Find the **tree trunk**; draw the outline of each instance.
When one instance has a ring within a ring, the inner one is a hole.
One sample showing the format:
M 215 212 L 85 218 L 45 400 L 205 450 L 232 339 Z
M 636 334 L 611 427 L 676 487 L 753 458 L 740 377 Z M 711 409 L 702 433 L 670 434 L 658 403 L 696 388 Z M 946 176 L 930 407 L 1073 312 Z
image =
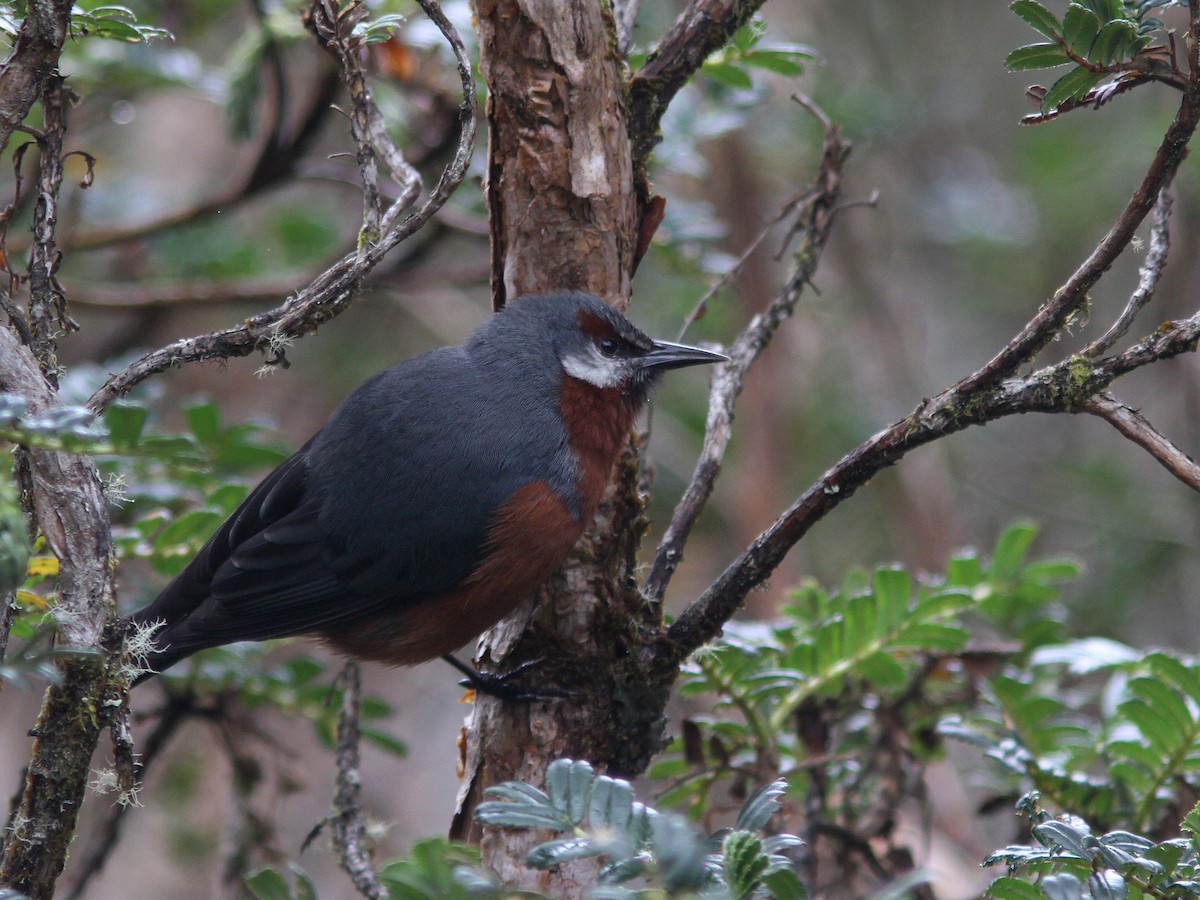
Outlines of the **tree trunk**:
M 626 119 L 621 63 L 610 6 L 599 3 L 562 4 L 553 0 L 477 0 L 482 72 L 489 88 L 487 198 L 491 218 L 493 290 L 496 306 L 522 294 L 550 289 L 585 289 L 624 310 L 628 299 L 640 220 Z M 539 687 L 572 692 L 568 699 L 513 704 L 479 696 L 467 731 L 463 781 L 453 834 L 481 841 L 485 863 L 509 883 L 524 884 L 562 896 L 577 896 L 595 877 L 589 867 L 564 867 L 550 875 L 533 873 L 522 865 L 528 847 L 542 838 L 536 833 L 491 828 L 482 834 L 470 818 L 484 787 L 517 778 L 540 783 L 548 761 L 565 756 L 587 759 L 604 771 L 639 773 L 661 744 L 666 685 L 655 687 L 638 668 L 638 648 L 658 636 L 657 612 L 645 608 L 631 576 L 643 523 L 636 450 L 632 445 L 593 524 L 560 575 L 520 612 L 491 631 L 481 642 L 478 660 L 483 669 L 502 672 L 525 660 L 544 660 L 529 675 Z

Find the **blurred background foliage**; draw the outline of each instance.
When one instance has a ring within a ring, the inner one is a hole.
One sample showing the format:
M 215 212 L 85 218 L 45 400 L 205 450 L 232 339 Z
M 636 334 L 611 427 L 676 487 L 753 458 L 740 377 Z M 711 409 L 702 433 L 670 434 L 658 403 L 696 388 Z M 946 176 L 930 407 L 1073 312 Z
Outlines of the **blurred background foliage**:
M 1007 73 L 1003 59 L 1031 33 L 1004 3 L 814 1 L 766 5 L 760 49 L 785 48 L 777 60 L 738 65 L 737 48 L 711 65 L 671 106 L 651 175 L 667 202 L 665 221 L 635 280 L 631 315 L 652 334 L 673 339 L 695 301 L 810 175 L 820 152 L 819 127 L 789 95 L 800 89 L 822 106 L 854 144 L 847 189 L 850 200 L 879 200 L 842 214 L 811 294 L 749 379 L 722 481 L 666 600 L 678 610 L 822 471 L 866 437 L 988 359 L 1076 267 L 1130 196 L 1178 102 L 1173 91 L 1154 86 L 1034 128 L 1020 126 L 1033 73 Z M 225 326 L 278 301 L 354 243 L 362 204 L 340 112 L 332 64 L 309 41 L 293 3 L 194 0 L 175 4 L 129 3 L 138 21 L 174 35 L 145 43 L 89 40 L 69 43 L 62 65 L 81 101 L 71 112 L 68 146 L 96 156 L 94 186 L 66 186 L 60 215 L 64 282 L 80 332 L 63 340 L 64 391 L 79 402 L 125 359 L 175 339 Z M 1068 630 L 1187 651 L 1200 634 L 1197 498 L 1098 419 L 1060 416 L 1006 420 L 927 446 L 878 479 L 809 534 L 747 611 L 748 617 L 773 617 L 801 579 L 840 585 L 849 569 L 900 560 L 913 571 L 941 571 L 959 547 L 991 546 L 1014 518 L 1039 522 L 1038 550 L 1079 559 L 1083 572 L 1061 595 Z M 154 433 L 184 435 L 200 458 L 112 458 L 106 467 L 126 484 L 130 502 L 112 511 L 128 553 L 121 567 L 123 608 L 140 607 L 259 471 L 305 440 L 356 382 L 399 358 L 464 337 L 489 312 L 488 253 L 478 147 L 474 176 L 427 229 L 374 273 L 348 313 L 286 351 L 291 367 L 260 373 L 255 359 L 188 367 L 154 379 L 132 397 Z M 455 791 L 455 740 L 462 714 L 452 673 L 436 663 L 413 671 L 368 670 L 368 688 L 397 711 L 363 763 L 384 856 L 445 827 Z M 126 840 L 88 896 L 126 896 L 124 873 L 134 857 L 159 896 L 203 896 L 221 877 L 213 860 L 239 841 L 219 786 L 232 778 L 217 738 L 194 723 L 147 784 L 159 801 L 133 815 Z M 437 36 L 412 2 L 372 3 L 374 15 L 407 15 L 394 41 L 371 47 L 375 91 L 399 143 L 427 177 L 435 177 L 453 148 L 456 77 Z M 241 753 L 241 773 L 256 784 L 249 821 L 274 821 L 256 846 L 290 855 L 328 807 L 328 760 L 305 720 L 275 714 Z M 690 473 L 705 415 L 704 375 L 693 372 L 665 383 L 649 418 L 654 522 L 660 526 Z M 1121 382 L 1120 393 L 1186 450 L 1200 444 L 1197 359 L 1189 356 L 1139 371 Z M 972 784 L 947 778 L 946 798 L 931 824 L 966 897 L 985 881 L 975 866 L 1015 828 L 1010 808 L 992 819 L 974 816 Z M 1176 185 L 1172 260 L 1142 327 L 1192 311 L 1200 290 L 1197 185 L 1186 165 Z M 766 240 L 734 289 L 720 292 L 688 338 L 724 341 L 774 293 L 783 264 L 771 258 L 783 235 Z M 1128 254 L 1092 295 L 1094 320 L 1108 322 L 1136 283 L 1137 255 Z M 645 4 L 634 34 L 635 52 L 646 52 L 682 4 Z M 0 693 L 4 721 L 32 722 L 37 691 Z M 22 728 L 0 733 L 1 771 L 15 771 L 27 748 Z M 470 6 L 457 0 L 444 6 L 470 44 Z M 162 706 L 161 688 L 151 684 L 135 694 L 135 709 Z M 268 660 L 286 666 L 299 645 L 272 648 Z M 1080 322 L 1063 355 L 1097 334 Z M 29 238 L 14 229 L 8 240 L 13 258 Z M 331 861 L 302 860 L 319 878 Z M 68 177 L 83 178 L 82 162 L 68 160 Z M 398 739 L 410 744 L 410 758 L 397 763 Z M 112 431 L 137 425 L 117 411 Z

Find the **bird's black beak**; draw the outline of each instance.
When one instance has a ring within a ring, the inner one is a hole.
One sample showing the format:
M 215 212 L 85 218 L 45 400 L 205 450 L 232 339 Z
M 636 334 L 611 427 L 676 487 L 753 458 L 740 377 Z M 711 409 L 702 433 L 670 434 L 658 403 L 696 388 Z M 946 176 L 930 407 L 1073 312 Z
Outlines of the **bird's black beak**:
M 650 350 L 639 359 L 643 369 L 670 369 L 702 364 L 708 364 L 726 361 L 730 358 L 723 354 L 699 348 L 671 342 L 654 340 Z

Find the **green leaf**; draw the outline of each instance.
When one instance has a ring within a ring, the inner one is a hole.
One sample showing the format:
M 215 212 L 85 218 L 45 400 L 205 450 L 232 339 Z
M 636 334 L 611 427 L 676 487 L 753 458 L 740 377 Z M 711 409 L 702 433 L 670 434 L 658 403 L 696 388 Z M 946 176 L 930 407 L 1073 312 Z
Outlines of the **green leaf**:
M 408 756 L 408 747 L 404 742 L 395 736 L 382 730 L 366 726 L 360 726 L 360 731 L 363 738 L 374 745 L 398 757 Z
M 1010 52 L 1005 60 L 1005 64 L 1008 69 L 1015 71 L 1042 68 L 1049 68 L 1067 64 L 1072 61 L 1066 52 L 1061 49 L 1058 44 L 1040 43 L 1020 47 Z
M 533 847 L 526 856 L 526 864 L 532 868 L 542 870 L 570 861 L 600 855 L 606 848 L 604 844 L 597 842 L 590 837 L 573 837 L 546 842 Z
M 745 64 L 791 77 L 796 77 L 804 73 L 802 62 L 815 59 L 817 55 L 812 49 L 799 44 L 759 44 L 741 57 Z
M 280 872 L 270 866 L 259 870 L 245 877 L 245 885 L 256 900 L 291 900 L 290 893 L 286 880 Z
M 1079 100 L 1100 81 L 1103 75 L 1099 73 L 1095 73 L 1082 66 L 1077 67 L 1060 78 L 1054 83 L 1043 99 L 1041 109 L 1043 113 L 1053 110 L 1069 99 Z
M 587 816 L 589 825 L 594 828 L 599 827 L 609 828 L 623 834 L 628 830 L 633 813 L 634 803 L 634 793 L 631 785 L 626 781 L 605 776 L 596 777 L 590 796 Z
M 207 447 L 214 446 L 219 442 L 221 434 L 219 414 L 215 403 L 210 401 L 203 403 L 190 405 L 185 411 L 185 416 L 189 429 L 201 445 Z
M 781 807 L 779 799 L 787 790 L 787 781 L 779 779 L 756 790 L 744 803 L 739 813 L 734 828 L 743 831 L 756 832 L 764 829 L 770 819 Z
M 1079 55 L 1086 57 L 1090 51 L 1094 41 L 1101 27 L 1101 22 L 1094 13 L 1075 3 L 1071 3 L 1063 20 L 1063 39 L 1070 48 Z
M 1092 900 L 1125 900 L 1128 895 L 1128 887 L 1124 879 L 1119 872 L 1110 869 L 1094 872 L 1088 879 L 1088 887 Z
M 985 896 L 997 900 L 1043 900 L 1044 896 L 1041 890 L 1036 886 L 1020 879 L 1010 876 L 1003 876 L 993 881 L 986 890 Z
M 1127 20 L 1111 21 L 1102 27 L 1095 40 L 1088 55 L 1088 60 L 1101 65 L 1107 65 L 1125 59 L 1128 55 L 1138 37 L 1135 25 Z
M 1048 900 L 1083 900 L 1082 886 L 1078 878 L 1068 873 L 1046 876 L 1041 885 L 1044 897 Z
M 1101 22 L 1108 22 L 1123 15 L 1122 0 L 1077 0 L 1080 4 L 1096 14 Z
M 1028 522 L 1018 522 L 1008 527 L 998 540 L 993 552 L 989 573 L 991 580 L 998 582 L 1016 581 L 1028 550 L 1038 532 L 1037 526 Z M 1050 45 L 1063 58 L 1061 63 L 1045 63 L 1019 67 L 1024 68 L 1046 67 L 1071 61 L 1056 45 Z M 1032 48 L 1018 48 L 1013 54 Z M 1035 47 L 1045 47 L 1048 45 L 1031 45 Z
M 594 770 L 590 764 L 581 760 L 559 759 L 552 762 L 546 771 L 546 783 L 550 804 L 559 811 L 565 813 L 571 825 L 577 825 L 582 822 L 588 809 L 588 802 L 594 776 Z
M 808 894 L 798 874 L 790 868 L 783 868 L 771 872 L 761 877 L 761 884 L 766 889 L 773 900 L 806 900 Z
M 117 448 L 123 448 L 136 446 L 149 416 L 149 411 L 146 407 L 127 402 L 116 402 L 105 408 L 104 417 L 111 440 Z
M 753 89 L 753 82 L 751 77 L 742 66 L 735 62 L 705 62 L 701 69 L 702 73 L 727 86 L 737 89 Z
M 1181 828 L 1189 833 L 1190 839 L 1194 848 L 1200 851 L 1200 803 L 1199 801 L 1185 817 L 1181 824 Z
M 764 851 L 762 840 L 755 834 L 742 830 L 735 830 L 726 835 L 722 843 L 722 851 L 723 857 L 722 868 L 726 883 L 734 898 L 748 897 L 757 885 L 761 876 L 766 873 L 769 863 Z
M 1032 27 L 1043 35 L 1052 39 L 1056 39 L 1061 29 L 1057 19 L 1050 11 L 1034 0 L 1016 0 L 1011 4 L 1010 9 Z

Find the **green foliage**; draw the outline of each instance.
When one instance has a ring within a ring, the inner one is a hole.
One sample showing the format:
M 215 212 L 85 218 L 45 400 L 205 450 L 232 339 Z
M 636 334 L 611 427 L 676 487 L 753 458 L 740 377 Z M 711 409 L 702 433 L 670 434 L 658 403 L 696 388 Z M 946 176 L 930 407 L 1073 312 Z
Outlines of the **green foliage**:
M 1009 53 L 1004 63 L 1013 71 L 1074 64 L 1074 68 L 1055 82 L 1041 99 L 1041 112 L 1046 113 L 1069 101 L 1079 101 L 1107 76 L 1133 71 L 1147 71 L 1157 65 L 1159 47 L 1151 46 L 1156 34 L 1164 29 L 1163 21 L 1149 14 L 1160 8 L 1180 4 L 1175 0 L 1084 0 L 1071 2 L 1061 20 L 1036 0 L 1014 0 L 1011 10 L 1050 41 L 1018 47 Z
M 763 17 L 756 15 L 752 20 L 736 32 L 728 44 L 708 57 L 701 68 L 703 73 L 726 87 L 747 91 L 754 87 L 752 70 L 757 69 L 771 72 L 791 78 L 799 77 L 803 72 L 803 63 L 817 58 L 815 51 L 801 44 L 763 41 L 766 25 Z
M 1056 637 L 1057 629 L 1048 613 L 1057 598 L 1057 583 L 1078 573 L 1075 564 L 1064 560 L 1030 562 L 1025 558 L 1036 529 L 1025 524 L 1013 526 L 999 539 L 989 564 L 973 553 L 952 559 L 945 578 L 919 583 L 901 568 L 884 567 L 869 575 L 853 572 L 839 591 L 830 593 L 811 583 L 796 593 L 779 623 L 728 624 L 723 640 L 692 658 L 683 675 L 680 690 L 685 696 L 715 692 L 714 717 L 697 717 L 685 723 L 683 734 L 651 768 L 652 776 L 673 780 L 663 799 L 668 803 L 687 802 L 696 816 L 710 808 L 713 789 L 723 781 L 743 790 L 765 766 L 782 772 L 797 771 L 794 788 L 802 790 L 806 763 L 812 755 L 828 754 L 853 760 L 869 752 L 890 720 L 899 717 L 913 742 L 907 751 L 924 758 L 937 750 L 936 726 L 941 717 L 968 704 L 972 695 L 955 676 L 968 658 L 969 623 L 1024 635 L 1023 645 L 1005 649 L 1015 655 Z M 871 803 L 876 769 L 854 764 L 845 768 L 847 803 Z
M 779 798 L 787 787 L 781 780 L 753 793 L 743 805 L 733 829 L 722 829 L 704 840 L 684 818 L 655 810 L 635 800 L 632 787 L 627 781 L 598 775 L 583 761 L 557 760 L 547 768 L 545 792 L 522 782 L 507 782 L 484 792 L 501 800 L 481 803 L 476 810 L 477 821 L 493 826 L 546 829 L 563 835 L 531 848 L 525 862 L 534 869 L 548 869 L 572 860 L 597 857 L 602 863 L 597 881 L 602 890 L 594 896 L 613 898 L 640 896 L 636 890 L 620 886 L 639 878 L 666 891 L 669 896 L 705 889 L 705 896 L 743 897 L 804 897 L 798 877 L 783 852 L 802 843 L 792 835 L 779 834 L 764 838 L 757 835 L 780 808 Z
M 1089 639 L 1046 648 L 1032 655 L 1028 667 L 990 679 L 987 693 L 971 713 L 946 719 L 940 731 L 971 742 L 1010 771 L 1018 784 L 1030 784 L 1050 801 L 1104 828 L 1124 827 L 1157 832 L 1167 826 L 1180 794 L 1200 789 L 1200 665 L 1194 660 L 1158 651 L 1144 655 L 1115 642 Z
M 1084 819 L 1069 814 L 1056 818 L 1040 807 L 1040 796 L 1035 792 L 1021 799 L 1017 809 L 1032 822 L 1031 832 L 1038 844 L 1009 846 L 990 855 L 983 864 L 1007 866 L 1009 874 L 995 880 L 989 887 L 986 896 L 1008 900 L 1031 898 L 1066 898 L 1169 897 L 1200 897 L 1200 859 L 1195 828 L 1200 827 L 1200 806 L 1194 808 L 1182 824 L 1191 837 L 1159 841 L 1121 829 L 1097 835 Z M 1018 873 L 1040 879 L 1036 885 L 1016 877 Z
M 129 7 L 114 5 L 97 5 L 89 8 L 75 4 L 71 10 L 69 24 L 71 40 L 77 41 L 90 37 L 120 41 L 128 43 L 144 43 L 160 39 L 171 39 L 172 35 L 165 29 L 154 26 L 139 24 L 135 14 Z M 26 13 L 26 3 L 22 2 L 0 3 L 0 35 L 9 45 L 13 43 Z
M 171 39 L 171 33 L 165 29 L 154 26 L 139 24 L 136 15 L 128 7 L 113 5 L 99 5 L 88 9 L 77 5 L 72 8 L 70 19 L 70 35 L 75 41 L 88 36 L 133 43 L 144 43 L 158 39 Z

